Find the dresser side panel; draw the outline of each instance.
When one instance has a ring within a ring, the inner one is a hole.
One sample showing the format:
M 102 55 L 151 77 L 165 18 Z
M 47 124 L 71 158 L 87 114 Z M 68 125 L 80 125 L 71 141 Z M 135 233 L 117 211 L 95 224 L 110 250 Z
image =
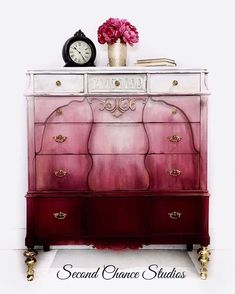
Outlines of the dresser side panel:
M 27 118 L 28 138 L 28 190 L 31 191 L 35 190 L 35 143 L 34 124 L 34 97 L 29 96 L 31 97 L 27 97 Z
M 201 141 L 200 146 L 201 144 L 200 159 L 200 188 L 205 191 L 207 190 L 207 139 L 208 141 L 207 134 L 207 107 L 208 97 L 206 96 L 201 96 Z

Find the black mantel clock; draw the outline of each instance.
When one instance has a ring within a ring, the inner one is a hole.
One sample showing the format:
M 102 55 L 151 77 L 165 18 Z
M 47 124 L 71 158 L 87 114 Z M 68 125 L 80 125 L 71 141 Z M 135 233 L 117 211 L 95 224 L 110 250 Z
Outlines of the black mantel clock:
M 96 56 L 96 49 L 94 43 L 88 38 L 85 35 L 81 30 L 78 30 L 74 35 L 74 36 L 67 40 L 63 47 L 62 55 L 65 62 L 65 67 L 80 67 L 95 66 L 94 63 Z

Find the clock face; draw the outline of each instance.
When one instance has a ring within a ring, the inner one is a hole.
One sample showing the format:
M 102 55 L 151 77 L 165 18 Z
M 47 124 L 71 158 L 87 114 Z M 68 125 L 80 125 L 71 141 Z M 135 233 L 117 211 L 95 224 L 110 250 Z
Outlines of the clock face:
M 70 57 L 75 63 L 79 64 L 83 64 L 87 63 L 90 59 L 92 54 L 91 47 L 85 41 L 79 40 L 72 43 L 69 48 L 69 53 Z

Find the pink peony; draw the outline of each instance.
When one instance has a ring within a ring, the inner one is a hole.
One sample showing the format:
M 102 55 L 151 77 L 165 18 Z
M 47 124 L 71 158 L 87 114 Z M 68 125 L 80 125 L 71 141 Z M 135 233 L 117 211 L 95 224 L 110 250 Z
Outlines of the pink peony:
M 133 46 L 133 44 L 138 42 L 139 40 L 138 32 L 135 26 L 131 25 L 126 19 L 110 18 L 108 20 L 101 25 L 98 29 L 98 39 L 99 43 L 103 44 L 105 43 L 110 44 L 114 44 L 119 38 L 122 43 L 127 43 L 132 46 Z

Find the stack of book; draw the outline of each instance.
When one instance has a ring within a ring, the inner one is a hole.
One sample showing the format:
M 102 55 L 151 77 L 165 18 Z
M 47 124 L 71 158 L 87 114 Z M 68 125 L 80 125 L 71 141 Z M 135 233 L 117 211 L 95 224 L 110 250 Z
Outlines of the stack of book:
M 166 58 L 157 58 L 155 59 L 140 59 L 136 61 L 135 65 L 138 66 L 148 67 L 155 66 L 169 66 L 173 67 L 177 65 L 176 64 L 175 60 Z

